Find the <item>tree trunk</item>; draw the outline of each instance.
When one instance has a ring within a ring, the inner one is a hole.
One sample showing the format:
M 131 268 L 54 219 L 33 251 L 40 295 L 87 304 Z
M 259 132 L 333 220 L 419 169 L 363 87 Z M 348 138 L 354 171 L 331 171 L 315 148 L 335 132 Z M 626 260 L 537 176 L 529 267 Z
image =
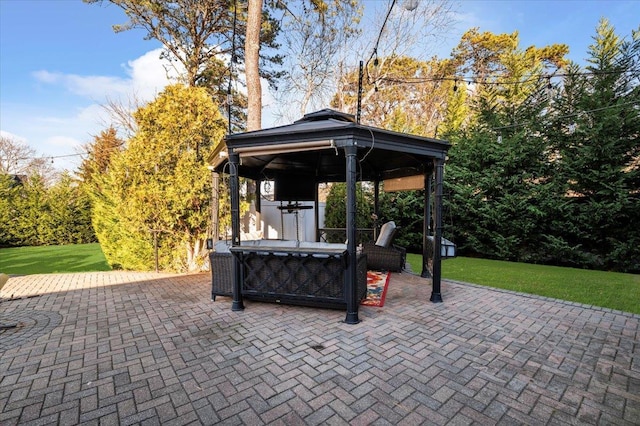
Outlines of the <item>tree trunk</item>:
M 259 58 L 260 36 L 263 0 L 248 0 L 248 15 L 245 44 L 245 63 L 248 103 L 247 118 L 247 131 L 257 130 L 261 129 L 261 111 L 262 105 L 261 101 L 262 95 L 259 71 Z
M 189 241 L 185 243 L 186 255 L 185 266 L 187 272 L 201 272 L 202 270 L 203 264 L 208 254 L 208 250 L 206 249 L 206 245 L 203 240 L 198 238 L 194 241 Z

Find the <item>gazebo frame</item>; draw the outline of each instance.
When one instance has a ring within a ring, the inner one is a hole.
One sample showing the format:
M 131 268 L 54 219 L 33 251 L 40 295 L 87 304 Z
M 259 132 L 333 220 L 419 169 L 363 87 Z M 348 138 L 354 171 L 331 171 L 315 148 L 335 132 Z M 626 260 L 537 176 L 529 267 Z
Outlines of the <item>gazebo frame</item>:
M 423 258 L 422 277 L 432 277 L 431 302 L 442 302 L 441 285 L 442 192 L 444 163 L 450 144 L 445 141 L 395 132 L 356 123 L 353 116 L 333 110 L 323 110 L 305 115 L 293 124 L 255 131 L 228 135 L 223 144 L 219 144 L 212 154 L 211 160 L 215 184 L 218 173 L 228 172 L 231 201 L 231 247 L 240 247 L 240 177 L 250 178 L 258 182 L 290 176 L 313 180 L 317 184 L 323 182 L 346 182 L 347 191 L 346 206 L 347 262 L 345 291 L 347 324 L 359 323 L 358 313 L 359 301 L 356 296 L 356 186 L 358 181 L 370 181 L 374 183 L 376 213 L 378 209 L 379 183 L 386 181 L 402 182 L 411 180 L 413 186 L 406 189 L 424 189 Z M 242 287 L 239 261 L 234 258 L 232 311 L 243 310 Z M 431 242 L 427 240 L 430 235 L 432 178 L 435 173 L 433 222 L 435 230 Z M 423 176 L 419 188 L 415 186 L 416 177 Z M 316 195 L 316 231 L 318 222 L 318 201 Z M 429 270 L 429 254 L 432 255 L 432 274 Z

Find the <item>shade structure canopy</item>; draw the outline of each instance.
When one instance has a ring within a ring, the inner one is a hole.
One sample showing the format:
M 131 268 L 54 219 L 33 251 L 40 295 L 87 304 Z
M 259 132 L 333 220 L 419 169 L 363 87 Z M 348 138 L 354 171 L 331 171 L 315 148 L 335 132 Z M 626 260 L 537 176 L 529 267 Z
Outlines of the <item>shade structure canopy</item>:
M 211 164 L 216 172 L 230 174 L 232 230 L 232 245 L 237 246 L 241 244 L 239 236 L 239 189 L 238 178 L 243 177 L 261 181 L 266 180 L 295 179 L 316 182 L 346 182 L 347 189 L 346 210 L 347 249 L 348 257 L 345 289 L 347 310 L 346 323 L 358 323 L 358 301 L 356 295 L 356 181 L 373 181 L 378 190 L 378 183 L 387 180 L 422 176 L 425 188 L 423 254 L 433 253 L 433 287 L 431 301 L 440 302 L 440 256 L 442 183 L 444 162 L 450 145 L 445 141 L 381 129 L 357 123 L 352 115 L 327 109 L 305 115 L 292 124 L 261 130 L 228 135 L 223 143 L 217 146 L 210 159 Z M 431 180 L 435 173 L 434 250 L 427 250 L 429 227 L 431 219 L 430 204 Z M 243 310 L 240 278 L 240 266 L 236 262 L 234 274 L 233 310 Z
M 345 154 L 344 147 L 356 146 L 358 164 L 357 179 L 363 181 L 376 181 L 424 174 L 434 159 L 444 160 L 450 145 L 445 141 L 385 130 L 356 123 L 352 115 L 326 109 L 308 114 L 293 124 L 256 131 L 227 135 L 224 144 L 219 145 L 213 154 L 212 163 L 219 172 L 223 172 L 228 159 L 224 152 L 236 152 L 240 157 L 238 172 L 240 176 L 258 180 L 271 180 L 284 175 L 301 176 L 319 182 L 346 182 Z

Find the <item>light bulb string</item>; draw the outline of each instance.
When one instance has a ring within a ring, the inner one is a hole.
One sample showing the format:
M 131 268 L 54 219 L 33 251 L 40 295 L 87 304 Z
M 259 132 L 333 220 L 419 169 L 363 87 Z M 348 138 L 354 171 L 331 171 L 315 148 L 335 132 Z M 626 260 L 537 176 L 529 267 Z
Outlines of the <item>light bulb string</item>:
M 534 74 L 521 79 L 513 79 L 511 80 L 486 77 L 468 76 L 456 76 L 413 78 L 379 77 L 376 81 L 383 81 L 400 84 L 416 84 L 432 82 L 436 82 L 453 81 L 455 89 L 459 88 L 458 83 L 461 82 L 469 84 L 490 85 L 510 85 L 525 84 L 531 82 L 539 82 L 545 79 L 547 80 L 547 87 L 552 86 L 551 79 L 574 76 L 590 76 L 624 74 L 631 74 L 640 73 L 640 69 L 634 69 L 625 71 L 588 71 L 577 73 L 570 73 Z
M 374 66 L 378 67 L 378 49 L 381 38 L 391 13 L 395 5 L 397 0 L 392 0 L 384 20 L 377 37 L 376 41 L 375 46 L 369 58 L 366 62 L 364 68 L 366 70 L 367 78 L 367 82 L 371 83 L 369 72 L 369 68 L 368 65 L 375 56 Z
M 551 118 L 555 120 L 561 120 L 580 116 L 595 112 L 598 112 L 621 107 L 634 105 L 638 105 L 638 102 L 631 101 L 633 102 L 626 102 L 614 105 L 605 106 L 605 107 L 596 108 L 558 116 L 549 115 L 548 113 L 545 117 Z M 534 121 L 540 121 L 536 119 L 537 120 L 529 120 L 525 122 L 516 123 L 509 125 L 502 126 L 490 128 L 489 130 L 494 131 L 500 131 L 506 129 L 515 128 L 525 126 L 529 124 Z

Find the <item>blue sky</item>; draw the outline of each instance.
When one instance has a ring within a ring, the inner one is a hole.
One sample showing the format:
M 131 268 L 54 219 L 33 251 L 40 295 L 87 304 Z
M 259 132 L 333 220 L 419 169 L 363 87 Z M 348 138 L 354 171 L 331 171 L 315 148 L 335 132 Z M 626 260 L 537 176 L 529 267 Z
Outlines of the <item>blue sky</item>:
M 125 99 L 132 93 L 143 99 L 150 99 L 166 85 L 168 80 L 158 58 L 159 42 L 145 39 L 142 31 L 131 31 L 115 34 L 110 25 L 127 21 L 124 12 L 113 6 L 87 5 L 78 0 L 0 0 L 0 131 L 5 135 L 17 138 L 36 150 L 38 155 L 59 156 L 77 153 L 79 146 L 106 127 L 108 121 L 102 107 L 106 98 Z M 452 27 L 445 39 L 424 56 L 446 56 L 467 28 L 478 26 L 481 30 L 497 33 L 519 31 L 522 48 L 532 45 L 541 46 L 554 43 L 564 43 L 570 46 L 570 59 L 583 63 L 600 17 L 608 18 L 620 36 L 629 37 L 632 29 L 637 29 L 640 22 L 640 0 L 588 1 L 527 1 L 467 0 L 457 3 L 457 24 Z M 388 0 L 365 1 L 365 24 L 376 10 L 387 10 Z M 77 165 L 77 157 L 55 158 L 55 166 L 73 168 Z M 274 124 L 266 112 L 262 122 L 265 127 Z M 367 31 L 377 32 L 379 28 L 372 23 Z M 354 58 L 355 66 L 360 58 Z

